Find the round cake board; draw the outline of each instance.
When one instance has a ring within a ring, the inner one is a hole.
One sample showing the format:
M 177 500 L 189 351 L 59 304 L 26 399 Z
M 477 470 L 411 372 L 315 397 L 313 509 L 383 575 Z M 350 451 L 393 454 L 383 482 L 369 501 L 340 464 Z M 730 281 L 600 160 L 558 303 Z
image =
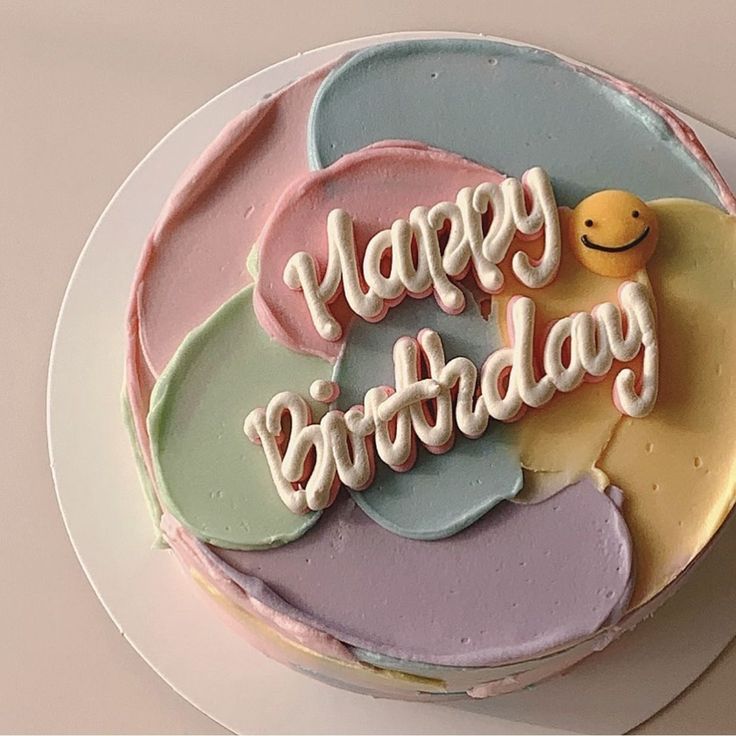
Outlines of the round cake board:
M 727 572 L 736 556 L 736 523 L 731 523 L 678 593 L 649 619 L 602 652 L 592 656 L 568 674 L 522 692 L 481 701 L 465 700 L 441 705 L 378 700 L 329 687 L 265 658 L 218 618 L 204 597 L 197 595 L 173 556 L 151 546 L 152 532 L 120 410 L 126 306 L 135 269 L 147 233 L 184 166 L 201 151 L 230 119 L 278 88 L 349 51 L 388 40 L 472 35 L 453 33 L 397 33 L 348 41 L 301 54 L 251 76 L 214 98 L 172 130 L 131 173 L 102 214 L 85 245 L 69 283 L 60 312 L 51 355 L 48 390 L 48 433 L 51 464 L 61 510 L 74 548 L 95 592 L 120 631 L 151 667 L 184 698 L 225 727 L 235 732 L 292 733 L 485 733 L 626 732 L 668 704 L 702 673 L 736 634 L 736 579 Z M 736 183 L 736 141 L 700 122 L 689 119 L 727 178 Z

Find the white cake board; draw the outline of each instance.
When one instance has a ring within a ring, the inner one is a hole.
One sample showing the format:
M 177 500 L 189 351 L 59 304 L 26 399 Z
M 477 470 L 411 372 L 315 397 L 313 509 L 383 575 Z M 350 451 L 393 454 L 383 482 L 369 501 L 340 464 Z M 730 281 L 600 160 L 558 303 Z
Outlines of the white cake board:
M 126 303 L 138 258 L 150 227 L 184 166 L 196 156 L 229 120 L 267 94 L 348 51 L 388 40 L 472 35 L 452 33 L 398 33 L 349 41 L 305 53 L 269 68 L 233 86 L 202 107 L 170 132 L 133 171 L 100 217 L 76 265 L 61 308 L 51 356 L 48 391 L 48 429 L 51 463 L 61 510 L 76 553 L 99 598 L 121 632 L 144 659 L 179 694 L 223 726 L 240 733 L 550 733 L 568 731 L 621 733 L 631 729 L 669 703 L 704 671 L 736 634 L 736 580 L 731 572 L 736 554 L 736 524 L 732 522 L 683 588 L 649 620 L 599 654 L 593 655 L 569 674 L 523 692 L 483 701 L 466 701 L 447 705 L 376 700 L 323 685 L 265 658 L 216 617 L 208 603 L 194 592 L 172 555 L 151 548 L 152 531 L 120 413 Z M 736 140 L 688 118 L 731 183 L 736 183 Z

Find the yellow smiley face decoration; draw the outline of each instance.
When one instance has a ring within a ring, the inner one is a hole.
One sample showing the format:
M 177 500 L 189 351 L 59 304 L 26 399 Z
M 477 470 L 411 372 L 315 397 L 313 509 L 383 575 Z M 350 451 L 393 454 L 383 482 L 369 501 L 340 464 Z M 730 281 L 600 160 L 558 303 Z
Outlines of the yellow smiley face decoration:
M 619 278 L 630 276 L 644 267 L 655 251 L 659 233 L 658 221 L 655 212 L 636 196 L 629 192 L 618 190 L 607 190 L 592 194 L 580 202 L 570 214 L 568 232 L 570 245 L 577 259 L 589 270 L 600 275 Z

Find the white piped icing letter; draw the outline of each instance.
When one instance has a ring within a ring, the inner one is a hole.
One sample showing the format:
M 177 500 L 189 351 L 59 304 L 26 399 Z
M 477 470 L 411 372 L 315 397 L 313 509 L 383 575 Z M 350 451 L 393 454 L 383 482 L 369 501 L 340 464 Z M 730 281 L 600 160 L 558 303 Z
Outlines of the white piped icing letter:
M 644 417 L 650 413 L 656 401 L 658 390 L 658 377 L 659 357 L 655 318 L 648 293 L 643 285 L 633 282 L 625 282 L 619 291 L 619 298 L 624 308 L 627 318 L 629 335 L 636 330 L 644 352 L 643 357 L 642 373 L 638 382 L 632 369 L 625 368 L 616 377 L 614 385 L 614 400 L 619 411 L 632 417 Z M 625 356 L 634 351 L 625 339 L 621 341 L 628 349 Z M 615 351 L 615 344 L 611 349 Z
M 533 237 L 544 231 L 544 251 L 537 262 L 522 251 L 515 252 L 512 261 L 512 270 L 521 283 L 531 288 L 543 288 L 556 277 L 561 257 L 561 239 L 558 209 L 549 177 L 543 169 L 536 167 L 526 172 L 522 182 L 511 177 L 498 184 L 485 183 L 460 190 L 454 202 L 442 202 L 430 207 L 414 207 L 407 220 L 397 219 L 390 229 L 379 232 L 369 241 L 359 268 L 352 218 L 342 209 L 332 209 L 327 218 L 328 257 L 325 272 L 320 281 L 317 261 L 312 254 L 302 251 L 290 256 L 282 277 L 289 288 L 302 291 L 315 327 L 324 340 L 338 341 L 343 330 L 328 307 L 341 288 L 352 311 L 368 321 L 380 320 L 392 304 L 406 294 L 423 296 L 433 292 L 440 307 L 451 315 L 461 312 L 465 303 L 463 293 L 452 281 L 462 279 L 471 268 L 481 288 L 488 293 L 498 293 L 504 286 L 504 276 L 498 265 L 506 258 L 514 236 Z M 439 234 L 449 224 L 446 247 L 442 251 Z M 381 271 L 385 256 L 391 257 L 388 276 Z M 483 232 L 483 216 L 490 222 L 487 233 Z M 416 243 L 416 258 L 412 252 Z

